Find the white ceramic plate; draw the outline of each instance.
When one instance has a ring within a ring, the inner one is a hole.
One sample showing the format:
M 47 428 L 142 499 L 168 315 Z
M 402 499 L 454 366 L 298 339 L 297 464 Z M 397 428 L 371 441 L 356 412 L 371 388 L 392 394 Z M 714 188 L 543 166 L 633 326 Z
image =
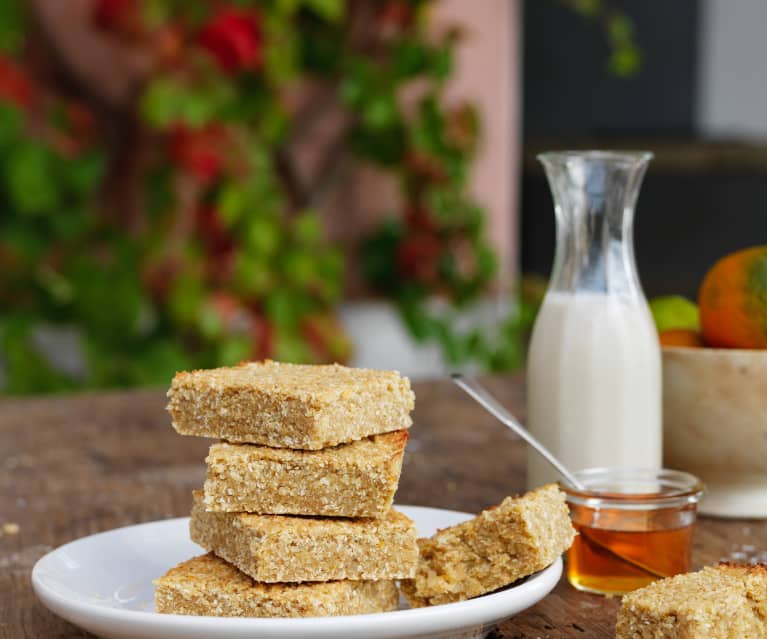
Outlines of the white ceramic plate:
M 53 613 L 90 632 L 109 639 L 227 639 L 360 639 L 384 639 L 414 637 L 481 637 L 495 624 L 533 605 L 547 595 L 558 582 L 562 569 L 561 559 L 543 571 L 510 588 L 464 602 L 425 608 L 355 616 L 296 619 L 224 618 L 165 615 L 154 612 L 152 580 L 163 574 L 171 567 L 203 551 L 188 538 L 188 517 L 126 527 L 86 537 L 60 547 L 39 560 L 32 571 L 32 582 L 38 597 Z M 420 536 L 429 536 L 437 530 L 471 517 L 465 513 L 412 506 L 397 507 L 416 522 Z

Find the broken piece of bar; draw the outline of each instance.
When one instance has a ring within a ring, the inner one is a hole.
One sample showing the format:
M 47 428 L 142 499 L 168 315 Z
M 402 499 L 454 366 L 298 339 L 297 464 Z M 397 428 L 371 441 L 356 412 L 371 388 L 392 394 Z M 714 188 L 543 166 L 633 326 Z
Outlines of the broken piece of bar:
M 409 428 L 412 422 L 409 414 L 414 406 L 414 396 L 408 379 L 400 376 L 397 372 L 350 368 L 339 365 L 301 365 L 267 361 L 257 363 L 245 363 L 235 367 L 177 373 L 167 394 L 173 427 L 181 434 L 220 438 L 232 442 L 251 443 L 275 447 L 315 450 L 361 439 L 371 435 Z
M 216 443 L 212 445 L 206 458 L 208 470 L 204 488 L 204 502 L 206 510 L 212 511 L 352 517 L 382 517 L 389 511 L 398 484 L 408 432 L 401 430 L 318 451 L 295 450 L 243 444 Z
M 380 519 L 350 519 L 205 512 L 200 490 L 195 492 L 190 524 L 190 534 L 193 541 L 231 563 L 244 573 L 261 582 L 297 582 L 343 580 L 387 580 L 414 577 L 418 556 L 416 527 L 409 518 L 393 509 Z
M 398 594 L 395 581 L 338 581 L 298 584 L 266 584 L 257 582 L 213 554 L 209 553 L 183 562 L 155 581 L 155 605 L 157 613 L 188 615 L 234 617 L 308 617 L 364 614 L 396 610 L 398 605 Z
M 430 539 L 419 539 L 420 558 L 415 578 L 402 582 L 402 591 L 412 607 L 443 604 L 463 600 L 493 591 L 540 570 L 548 566 L 571 545 L 575 532 L 571 524 L 564 494 L 552 483 L 515 498 L 508 497 L 499 505 L 486 509 L 470 520 L 439 531 Z
M 654 582 L 623 597 L 616 624 L 616 639 L 707 639 L 733 637 L 740 639 L 764 639 L 767 635 L 767 565 L 721 564 L 715 567 L 707 567 L 698 572 L 679 575 Z

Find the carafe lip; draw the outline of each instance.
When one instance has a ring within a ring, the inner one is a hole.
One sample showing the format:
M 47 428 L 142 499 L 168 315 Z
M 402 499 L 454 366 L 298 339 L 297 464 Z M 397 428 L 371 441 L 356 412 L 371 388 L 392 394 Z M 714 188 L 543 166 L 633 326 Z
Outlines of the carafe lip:
M 653 151 L 643 150 L 600 150 L 596 149 L 586 150 L 573 150 L 546 151 L 537 155 L 537 159 L 542 162 L 551 162 L 564 161 L 572 159 L 578 159 L 588 161 L 599 161 L 604 162 L 633 164 L 645 162 L 649 162 L 654 156 Z

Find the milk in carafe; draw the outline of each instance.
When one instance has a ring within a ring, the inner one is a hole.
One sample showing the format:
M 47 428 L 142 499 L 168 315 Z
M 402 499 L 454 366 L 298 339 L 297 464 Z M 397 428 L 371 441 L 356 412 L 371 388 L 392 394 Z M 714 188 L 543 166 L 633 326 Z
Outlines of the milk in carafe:
M 528 357 L 528 429 L 571 470 L 598 467 L 660 467 L 662 459 L 661 398 L 661 361 L 657 334 L 639 282 L 634 257 L 632 231 L 634 207 L 642 177 L 651 154 L 639 152 L 624 153 L 587 151 L 550 153 L 540 156 L 548 177 L 554 199 L 557 224 L 557 245 L 551 280 L 534 327 Z M 534 487 L 558 478 L 533 450 L 528 452 L 528 487 Z

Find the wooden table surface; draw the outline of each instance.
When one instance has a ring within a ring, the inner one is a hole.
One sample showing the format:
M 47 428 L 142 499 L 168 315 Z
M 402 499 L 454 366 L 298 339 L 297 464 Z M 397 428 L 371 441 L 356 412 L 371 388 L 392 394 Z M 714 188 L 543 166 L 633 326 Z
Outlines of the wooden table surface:
M 209 441 L 175 435 L 164 410 L 165 396 L 157 390 L 0 401 L 0 532 L 0 638 L 66 639 L 90 636 L 49 613 L 34 597 L 29 576 L 35 561 L 53 548 L 78 537 L 134 523 L 188 515 L 192 490 L 201 486 L 204 475 L 204 459 Z M 475 512 L 523 489 L 524 449 L 521 443 L 447 381 L 416 384 L 417 408 L 397 498 L 398 502 Z M 612 638 L 617 600 L 579 593 L 563 580 L 547 599 L 499 627 L 491 636 L 495 638 Z M 702 518 L 696 533 L 694 566 L 767 550 L 767 521 L 728 521 Z M 519 377 L 489 379 L 490 388 L 522 418 L 524 389 Z

